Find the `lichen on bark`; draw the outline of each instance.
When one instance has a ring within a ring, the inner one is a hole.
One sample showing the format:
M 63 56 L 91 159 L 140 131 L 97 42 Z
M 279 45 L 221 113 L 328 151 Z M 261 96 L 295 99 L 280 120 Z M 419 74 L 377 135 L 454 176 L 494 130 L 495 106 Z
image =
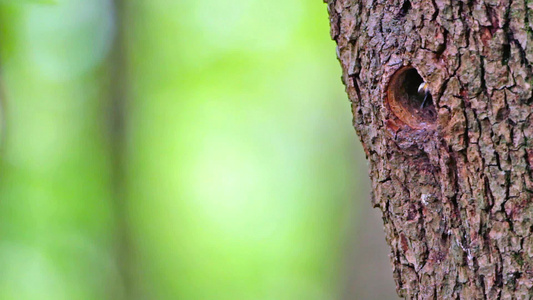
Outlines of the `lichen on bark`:
M 531 299 L 533 295 L 533 98 L 532 90 L 533 34 L 533 2 L 522 0 L 471 0 L 467 1 L 409 0 L 326 0 L 330 17 L 331 36 L 337 43 L 337 55 L 342 67 L 342 78 L 351 103 L 354 125 L 369 161 L 373 205 L 382 211 L 387 242 L 390 246 L 392 267 L 399 295 L 411 299 Z M 409 92 L 408 83 L 402 88 L 390 87 L 391 79 L 403 68 L 414 68 L 429 87 L 436 116 L 433 121 L 427 122 L 417 116 L 429 108 L 396 107 L 404 102 L 393 100 Z

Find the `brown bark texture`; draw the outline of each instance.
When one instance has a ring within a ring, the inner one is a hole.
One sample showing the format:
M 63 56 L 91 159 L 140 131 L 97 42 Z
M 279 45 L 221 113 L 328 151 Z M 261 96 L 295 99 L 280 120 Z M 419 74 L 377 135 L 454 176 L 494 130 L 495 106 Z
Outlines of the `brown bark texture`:
M 337 54 L 343 70 L 342 78 L 351 103 L 355 128 L 360 138 L 369 162 L 373 193 L 373 205 L 381 210 L 398 294 L 409 299 L 533 299 L 533 97 L 532 93 L 533 31 L 533 0 L 473 0 L 469 1 L 415 0 L 325 0 L 329 11 L 332 37 L 337 43 Z M 423 82 L 428 82 L 428 95 L 418 89 Z

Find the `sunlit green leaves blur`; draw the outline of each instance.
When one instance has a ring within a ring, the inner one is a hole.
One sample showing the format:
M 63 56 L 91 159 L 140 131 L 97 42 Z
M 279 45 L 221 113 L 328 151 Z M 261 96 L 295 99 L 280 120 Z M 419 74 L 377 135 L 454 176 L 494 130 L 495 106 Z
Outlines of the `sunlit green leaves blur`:
M 358 195 L 357 177 L 365 174 L 354 159 L 356 138 L 351 127 L 350 107 L 340 82 L 340 72 L 328 31 L 326 7 L 322 3 L 302 0 L 245 1 L 124 1 L 119 14 L 109 0 L 62 0 L 53 5 L 1 5 L 1 53 L 5 95 L 7 128 L 0 189 L 0 299 L 333 299 L 340 298 L 347 230 Z M 118 173 L 112 152 L 116 144 L 109 108 L 116 91 L 121 91 L 125 128 L 120 157 L 124 162 Z M 113 46 L 122 51 L 113 57 Z

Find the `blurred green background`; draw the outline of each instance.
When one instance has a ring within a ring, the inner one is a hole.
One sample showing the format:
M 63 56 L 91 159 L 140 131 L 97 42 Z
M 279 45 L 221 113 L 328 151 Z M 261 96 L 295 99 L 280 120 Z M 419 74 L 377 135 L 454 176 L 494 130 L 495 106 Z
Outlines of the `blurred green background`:
M 395 295 L 379 213 L 370 209 L 366 163 L 351 122 L 350 107 L 340 79 L 341 70 L 335 56 L 335 44 L 330 39 L 326 5 L 317 0 L 224 1 L 216 0 L 54 0 L 2 0 L 0 6 L 0 47 L 2 78 L 3 125 L 0 182 L 0 299 L 394 299 Z

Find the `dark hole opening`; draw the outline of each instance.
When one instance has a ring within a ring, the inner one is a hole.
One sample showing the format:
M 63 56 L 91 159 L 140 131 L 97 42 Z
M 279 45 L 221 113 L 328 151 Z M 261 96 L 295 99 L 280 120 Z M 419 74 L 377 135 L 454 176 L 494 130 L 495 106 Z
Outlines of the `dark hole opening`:
M 427 90 L 423 89 L 419 93 L 419 87 L 424 81 L 417 71 L 413 67 L 405 72 L 405 75 L 403 83 L 404 87 L 407 97 L 408 103 L 403 104 L 419 110 L 425 110 L 433 106 L 433 101 L 431 93 Z
M 424 80 L 415 68 L 411 67 L 404 67 L 397 71 L 392 77 L 388 87 L 388 102 L 391 109 L 398 117 L 410 126 L 414 128 L 425 128 L 431 124 L 435 123 L 437 118 L 437 112 L 433 100 L 431 92 L 428 85 L 424 85 Z

